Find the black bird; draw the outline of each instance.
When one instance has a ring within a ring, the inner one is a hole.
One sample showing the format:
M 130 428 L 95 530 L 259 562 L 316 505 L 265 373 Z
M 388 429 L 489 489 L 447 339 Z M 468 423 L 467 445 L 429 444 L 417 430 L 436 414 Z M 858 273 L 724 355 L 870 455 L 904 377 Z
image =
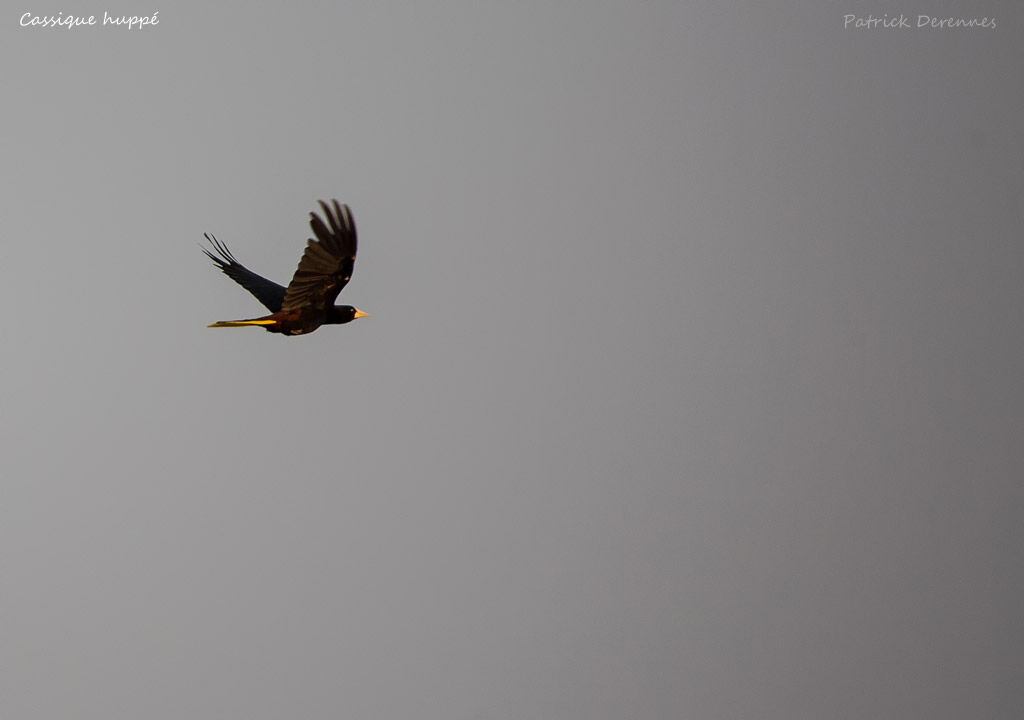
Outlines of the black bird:
M 215 322 L 208 327 L 232 327 L 261 326 L 269 332 L 296 335 L 310 333 L 325 324 L 343 324 L 369 315 L 352 306 L 332 304 L 352 276 L 357 251 L 356 227 L 349 207 L 332 199 L 332 207 L 319 200 L 327 223 L 311 212 L 310 226 L 316 239 L 309 239 L 297 269 L 288 287 L 283 287 L 252 272 L 240 264 L 225 245 L 209 234 L 204 235 L 218 255 L 203 247 L 206 255 L 226 274 L 255 296 L 272 314 L 254 319 Z

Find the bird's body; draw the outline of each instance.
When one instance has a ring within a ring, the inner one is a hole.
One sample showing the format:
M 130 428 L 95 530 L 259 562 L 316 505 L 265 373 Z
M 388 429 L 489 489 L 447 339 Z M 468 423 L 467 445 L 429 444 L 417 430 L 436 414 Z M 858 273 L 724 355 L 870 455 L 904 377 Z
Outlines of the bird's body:
M 235 321 L 221 321 L 210 325 L 209 327 L 232 327 L 261 326 L 268 331 L 290 335 L 307 334 L 326 324 L 343 324 L 365 315 L 352 306 L 334 306 L 324 310 L 308 307 L 290 311 L 282 311 L 259 318 Z
M 210 327 L 262 327 L 270 332 L 292 335 L 307 334 L 326 324 L 343 324 L 367 315 L 353 306 L 333 304 L 337 296 L 350 279 L 353 271 L 357 247 L 355 226 L 350 209 L 334 200 L 331 207 L 320 201 L 327 223 L 311 212 L 310 225 L 316 238 L 308 240 L 306 249 L 290 284 L 285 288 L 254 273 L 238 263 L 227 247 L 211 236 L 206 236 L 216 253 L 204 248 L 205 252 L 222 271 L 252 293 L 272 314 L 258 318 L 213 323 Z

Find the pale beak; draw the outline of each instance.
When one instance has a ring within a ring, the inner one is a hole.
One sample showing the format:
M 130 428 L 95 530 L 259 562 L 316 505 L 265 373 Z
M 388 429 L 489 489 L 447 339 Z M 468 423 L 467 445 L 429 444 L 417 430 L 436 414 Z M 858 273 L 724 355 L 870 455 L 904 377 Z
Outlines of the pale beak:
M 356 310 L 353 317 L 355 319 L 366 317 L 369 317 L 369 314 L 357 309 Z

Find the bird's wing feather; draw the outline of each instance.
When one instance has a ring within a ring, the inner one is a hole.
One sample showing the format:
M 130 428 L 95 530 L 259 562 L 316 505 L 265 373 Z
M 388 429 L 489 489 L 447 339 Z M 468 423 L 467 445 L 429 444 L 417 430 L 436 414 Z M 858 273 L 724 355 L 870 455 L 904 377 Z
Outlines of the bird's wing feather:
M 291 282 L 287 287 L 281 309 L 292 310 L 304 307 L 326 308 L 332 306 L 337 296 L 350 279 L 353 271 L 357 248 L 356 227 L 349 207 L 332 200 L 332 208 L 323 202 L 319 202 L 327 223 L 311 212 L 310 226 L 316 238 L 308 240 L 306 248 Z
M 272 312 L 277 312 L 281 310 L 286 292 L 285 288 L 247 269 L 237 261 L 227 247 L 213 236 L 206 233 L 205 237 L 217 254 L 206 248 L 202 248 L 205 254 L 227 275 L 247 290 Z

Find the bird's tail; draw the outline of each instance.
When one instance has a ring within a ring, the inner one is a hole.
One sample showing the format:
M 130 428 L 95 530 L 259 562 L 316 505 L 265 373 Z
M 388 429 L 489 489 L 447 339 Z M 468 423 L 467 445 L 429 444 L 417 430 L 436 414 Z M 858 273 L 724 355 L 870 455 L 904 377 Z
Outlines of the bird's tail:
M 273 319 L 252 319 L 250 320 L 224 321 L 216 322 L 207 326 L 212 328 L 225 327 L 236 327 L 259 326 L 274 325 L 277 321 Z

